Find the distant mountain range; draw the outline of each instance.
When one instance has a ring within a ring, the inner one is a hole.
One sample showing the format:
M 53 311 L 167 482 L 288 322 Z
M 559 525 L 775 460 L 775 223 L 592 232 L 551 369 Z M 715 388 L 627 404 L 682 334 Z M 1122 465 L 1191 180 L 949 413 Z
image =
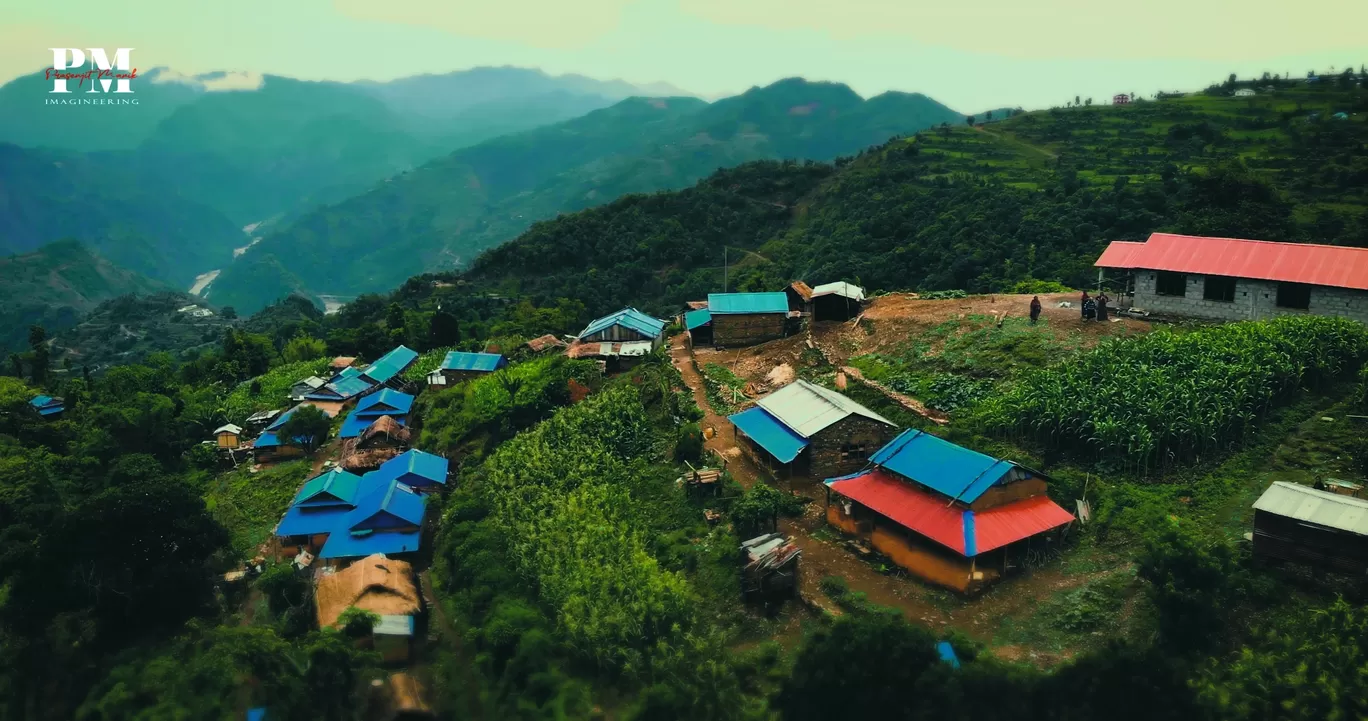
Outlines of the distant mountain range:
M 43 325 L 50 337 L 76 325 L 83 315 L 104 301 L 128 294 L 160 293 L 169 290 L 167 286 L 115 265 L 76 241 L 65 240 L 48 244 L 33 252 L 0 259 L 0 350 L 9 351 L 27 347 L 28 328 L 32 325 Z
M 316 209 L 268 235 L 220 275 L 207 291 L 210 301 L 249 312 L 291 292 L 352 295 L 392 288 L 413 274 L 467 264 L 480 252 L 513 238 L 537 221 L 611 201 L 626 194 L 682 188 L 718 169 L 758 159 L 777 158 L 827 160 L 942 123 L 963 123 L 963 115 L 920 94 L 888 93 L 866 100 L 844 85 L 793 78 L 709 104 L 693 97 L 631 98 L 571 120 L 497 138 L 462 149 L 380 183 L 361 195 Z

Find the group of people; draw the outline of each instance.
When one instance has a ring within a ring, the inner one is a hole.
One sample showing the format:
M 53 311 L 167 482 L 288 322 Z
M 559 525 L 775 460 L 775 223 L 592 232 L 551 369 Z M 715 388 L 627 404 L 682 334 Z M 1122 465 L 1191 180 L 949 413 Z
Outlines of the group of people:
M 1108 304 L 1111 299 L 1102 291 L 1094 299 L 1086 290 L 1082 292 L 1081 307 L 1082 320 L 1096 320 L 1105 323 L 1108 319 Z M 1038 296 L 1033 296 L 1030 306 L 1030 321 L 1032 325 L 1036 324 L 1042 311 L 1042 305 Z

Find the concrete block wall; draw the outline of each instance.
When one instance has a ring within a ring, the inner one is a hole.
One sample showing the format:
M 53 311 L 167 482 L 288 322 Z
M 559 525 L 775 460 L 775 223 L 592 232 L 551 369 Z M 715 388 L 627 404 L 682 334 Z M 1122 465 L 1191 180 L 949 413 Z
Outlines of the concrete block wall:
M 1157 295 L 1156 290 L 1157 272 L 1141 270 L 1136 272 L 1133 306 L 1158 314 L 1176 315 L 1227 321 L 1264 319 L 1281 315 L 1310 314 L 1345 317 L 1368 323 L 1368 291 L 1312 286 L 1308 310 L 1282 308 L 1277 306 L 1277 282 L 1237 278 L 1233 302 L 1204 300 L 1205 275 L 1187 274 L 1184 297 Z

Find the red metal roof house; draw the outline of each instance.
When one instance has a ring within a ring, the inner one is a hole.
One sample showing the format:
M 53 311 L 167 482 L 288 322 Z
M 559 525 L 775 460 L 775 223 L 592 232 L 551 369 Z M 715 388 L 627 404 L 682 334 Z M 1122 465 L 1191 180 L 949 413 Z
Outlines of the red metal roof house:
M 1115 241 L 1110 244 L 1094 264 L 1101 270 L 1123 271 L 1133 287 L 1132 306 L 1155 313 L 1198 317 L 1219 320 L 1251 320 L 1293 313 L 1341 316 L 1368 322 L 1368 249 L 1351 247 L 1153 233 L 1146 242 Z
M 870 457 L 870 465 L 856 474 L 828 479 L 827 520 L 832 525 L 862 538 L 902 567 L 928 581 L 966 593 L 976 592 L 1021 564 L 1032 548 L 1045 549 L 1051 541 L 1048 533 L 1069 524 L 1075 517 L 1045 496 L 1047 478 L 1036 471 L 964 448 L 922 431 L 907 430 Z

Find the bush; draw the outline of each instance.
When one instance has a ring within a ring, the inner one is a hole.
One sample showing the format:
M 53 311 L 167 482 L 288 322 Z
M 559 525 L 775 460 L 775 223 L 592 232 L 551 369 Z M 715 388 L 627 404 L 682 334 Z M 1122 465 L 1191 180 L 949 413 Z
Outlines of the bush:
M 1057 281 L 1050 281 L 1035 279 L 1027 279 L 1018 282 L 1008 287 L 1005 292 L 1012 294 L 1027 294 L 1034 295 L 1072 292 L 1072 289 Z
M 919 299 L 932 300 L 957 299 L 967 297 L 967 293 L 963 290 L 941 290 L 939 291 L 931 291 L 918 293 Z
M 372 612 L 354 607 L 348 607 L 340 615 L 337 622 L 345 636 L 353 638 L 362 638 L 371 634 L 374 628 L 380 621 L 380 616 Z
M 701 429 L 697 423 L 689 423 L 680 427 L 674 451 L 674 461 L 679 462 L 696 462 L 702 457 L 703 447 L 703 438 Z

